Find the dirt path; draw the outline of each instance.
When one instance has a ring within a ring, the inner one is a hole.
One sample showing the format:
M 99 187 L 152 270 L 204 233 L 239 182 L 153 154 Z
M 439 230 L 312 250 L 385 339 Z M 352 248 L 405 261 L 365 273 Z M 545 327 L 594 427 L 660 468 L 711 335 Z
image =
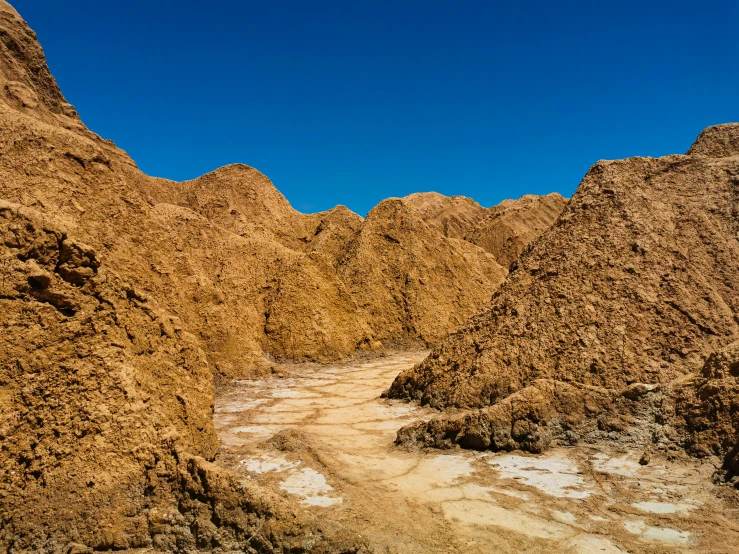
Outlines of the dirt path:
M 433 411 L 379 397 L 401 370 L 421 360 L 426 352 L 410 352 L 342 365 L 322 366 L 311 364 L 280 366 L 288 375 L 234 382 L 222 390 L 217 400 L 215 422 L 223 445 L 218 462 L 276 490 L 299 503 L 320 522 L 329 520 L 369 539 L 377 552 L 400 553 L 565 552 L 739 552 L 739 512 L 734 494 L 710 484 L 711 466 L 670 462 L 654 458 L 647 467 L 637 464 L 641 452 L 618 451 L 606 445 L 556 449 L 540 456 L 452 451 L 406 452 L 392 446 L 397 429 L 413 420 L 434 415 Z

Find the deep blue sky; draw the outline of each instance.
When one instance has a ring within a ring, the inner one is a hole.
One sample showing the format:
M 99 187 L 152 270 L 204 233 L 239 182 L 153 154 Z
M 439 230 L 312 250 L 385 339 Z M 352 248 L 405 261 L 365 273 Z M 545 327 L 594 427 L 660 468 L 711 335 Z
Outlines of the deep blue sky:
M 309 212 L 344 204 L 363 215 L 382 198 L 429 190 L 471 196 L 487 207 L 509 197 L 554 191 L 570 196 L 589 166 L 599 159 L 684 152 L 702 127 L 739 119 L 739 3 L 733 1 L 450 2 L 280 1 L 96 0 L 10 0 L 38 34 L 59 85 L 90 128 L 127 150 L 145 173 L 180 180 L 192 178 L 228 163 L 247 163 L 267 174 L 298 210 Z

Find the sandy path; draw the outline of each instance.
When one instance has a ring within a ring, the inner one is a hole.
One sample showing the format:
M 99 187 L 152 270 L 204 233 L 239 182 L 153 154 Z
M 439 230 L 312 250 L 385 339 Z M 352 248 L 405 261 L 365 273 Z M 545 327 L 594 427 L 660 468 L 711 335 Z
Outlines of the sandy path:
M 639 452 L 617 451 L 606 445 L 556 449 L 540 456 L 449 451 L 409 452 L 393 447 L 396 430 L 409 422 L 435 414 L 429 410 L 379 397 L 401 370 L 421 360 L 426 352 L 411 352 L 341 365 L 323 366 L 311 364 L 281 366 L 288 376 L 233 382 L 222 390 L 217 399 L 215 421 L 223 445 L 218 462 L 297 501 L 318 520 L 329 520 L 369 539 L 377 552 L 404 553 L 467 552 L 739 552 L 739 516 L 735 497 L 710 483 L 712 468 L 699 464 L 677 464 L 658 459 L 643 467 L 638 464 Z M 279 432 L 279 440 L 268 440 Z

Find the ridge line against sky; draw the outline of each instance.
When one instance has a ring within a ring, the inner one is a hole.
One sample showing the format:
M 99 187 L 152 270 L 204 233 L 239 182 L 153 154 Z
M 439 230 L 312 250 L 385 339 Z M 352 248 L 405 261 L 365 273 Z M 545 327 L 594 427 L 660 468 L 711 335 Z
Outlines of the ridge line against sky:
M 363 215 L 382 199 L 422 191 L 469 196 L 486 207 L 527 193 L 542 194 L 555 191 L 570 197 L 586 171 L 596 160 L 685 152 L 700 130 L 710 125 L 738 120 L 739 72 L 734 68 L 739 52 L 734 30 L 739 26 L 739 5 L 730 1 L 688 2 L 568 2 L 566 6 L 545 2 L 393 2 L 215 2 L 130 0 L 126 2 L 18 0 L 11 2 L 38 34 L 54 76 L 89 128 L 125 148 L 145 173 L 177 180 L 191 179 L 229 163 L 245 163 L 265 173 L 298 210 L 311 213 L 342 204 Z

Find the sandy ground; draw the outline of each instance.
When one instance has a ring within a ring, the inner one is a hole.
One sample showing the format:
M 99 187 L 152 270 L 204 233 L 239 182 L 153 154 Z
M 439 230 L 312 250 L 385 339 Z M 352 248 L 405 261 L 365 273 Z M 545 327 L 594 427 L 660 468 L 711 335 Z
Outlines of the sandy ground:
M 399 553 L 566 552 L 596 553 L 641 552 L 739 552 L 739 507 L 735 492 L 711 484 L 712 467 L 706 464 L 675 462 L 653 457 L 648 466 L 638 465 L 641 452 L 619 450 L 610 445 L 589 445 L 555 449 L 537 457 L 520 453 L 482 453 L 462 450 L 438 451 L 404 451 L 392 445 L 398 428 L 420 418 L 433 416 L 435 412 L 413 405 L 379 398 L 400 371 L 420 361 L 427 352 L 410 352 L 340 365 L 323 366 L 312 364 L 280 366 L 284 374 L 263 379 L 234 381 L 221 389 L 216 405 L 215 423 L 223 446 L 217 462 L 296 500 L 320 522 L 329 520 L 369 539 L 377 552 Z

